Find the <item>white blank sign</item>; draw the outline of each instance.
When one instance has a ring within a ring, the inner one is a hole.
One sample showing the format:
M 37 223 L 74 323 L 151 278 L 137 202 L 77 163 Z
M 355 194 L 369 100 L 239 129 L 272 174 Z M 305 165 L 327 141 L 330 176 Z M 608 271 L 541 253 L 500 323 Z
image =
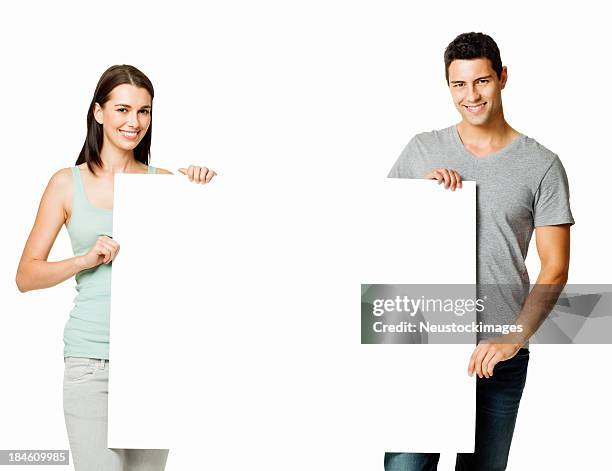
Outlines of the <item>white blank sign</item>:
M 220 179 L 207 186 L 194 185 L 181 176 L 121 175 L 116 176 L 113 233 L 122 250 L 113 263 L 109 400 L 109 448 L 172 448 L 171 454 L 196 458 L 203 469 L 227 470 L 245 467 L 284 470 L 290 462 L 292 469 L 382 469 L 384 451 L 473 451 L 475 382 L 465 374 L 472 345 L 360 345 L 360 283 L 473 283 L 475 274 L 475 187 L 467 181 L 458 192 L 445 191 L 430 181 L 389 180 L 379 186 L 368 182 L 343 183 L 341 194 L 334 179 L 319 181 L 314 192 L 309 182 Z
M 421 180 L 389 179 L 382 184 L 367 190 L 363 210 L 371 224 L 366 224 L 362 268 L 363 282 L 370 284 L 474 284 L 476 271 L 475 182 L 463 182 L 463 188 L 454 192 L 442 188 L 434 181 Z M 380 401 L 372 419 L 376 425 L 378 444 L 384 450 L 395 452 L 474 452 L 475 396 L 475 380 L 467 375 L 467 367 L 474 345 L 391 345 L 363 345 L 360 358 L 370 382 L 370 393 L 377 391 Z

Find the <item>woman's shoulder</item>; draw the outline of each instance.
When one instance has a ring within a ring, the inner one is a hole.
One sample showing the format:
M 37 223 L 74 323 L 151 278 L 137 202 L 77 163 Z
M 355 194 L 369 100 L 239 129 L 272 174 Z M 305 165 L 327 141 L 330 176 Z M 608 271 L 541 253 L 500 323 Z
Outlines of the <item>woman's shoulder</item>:
M 71 167 L 67 167 L 57 170 L 51 177 L 49 182 L 49 186 L 60 187 L 72 186 L 72 172 Z
M 50 199 L 60 205 L 66 210 L 67 205 L 71 198 L 73 191 L 73 180 L 71 167 L 63 168 L 56 171 L 51 176 L 43 197 L 43 199 Z
M 155 167 L 156 169 L 156 173 L 159 174 L 173 174 L 173 173 L 165 169 L 159 167 Z

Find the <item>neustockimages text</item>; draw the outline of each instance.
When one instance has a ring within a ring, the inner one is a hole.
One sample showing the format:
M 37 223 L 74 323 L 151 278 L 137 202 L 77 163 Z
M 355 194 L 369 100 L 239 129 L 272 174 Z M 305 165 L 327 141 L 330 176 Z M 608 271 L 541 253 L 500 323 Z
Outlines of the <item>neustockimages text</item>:
M 376 299 L 372 301 L 372 314 L 376 317 L 380 317 L 388 313 L 401 313 L 413 318 L 417 313 L 442 313 L 453 314 L 459 317 L 472 313 L 481 313 L 485 308 L 486 295 L 483 299 L 453 299 L 427 298 L 423 296 L 414 299 L 408 296 L 397 296 L 394 298 Z M 523 331 L 523 325 L 492 325 L 479 322 L 465 322 L 461 323 L 451 322 L 445 322 L 440 325 L 422 321 L 416 322 L 395 319 L 389 323 L 377 321 L 372 324 L 373 331 L 377 333 L 413 333 L 417 332 L 438 333 L 496 333 L 500 334 L 519 333 Z

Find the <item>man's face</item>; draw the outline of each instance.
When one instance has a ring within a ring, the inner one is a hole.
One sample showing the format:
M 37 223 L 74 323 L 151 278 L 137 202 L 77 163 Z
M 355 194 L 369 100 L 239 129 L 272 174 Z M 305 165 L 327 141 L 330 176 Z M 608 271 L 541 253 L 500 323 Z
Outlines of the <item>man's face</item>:
M 455 106 L 461 115 L 464 121 L 476 126 L 489 124 L 502 113 L 502 106 L 501 91 L 505 86 L 507 78 L 507 71 L 505 66 L 503 67 L 500 80 L 492 68 L 489 60 L 485 58 L 467 60 L 453 60 L 449 66 L 448 72 L 449 78 L 449 86 Z

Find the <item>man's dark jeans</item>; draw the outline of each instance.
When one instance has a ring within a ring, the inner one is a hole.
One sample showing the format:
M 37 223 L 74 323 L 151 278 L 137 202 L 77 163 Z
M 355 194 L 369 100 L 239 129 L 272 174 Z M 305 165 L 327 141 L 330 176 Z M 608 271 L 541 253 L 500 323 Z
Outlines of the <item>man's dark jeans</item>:
M 526 379 L 529 354 L 528 349 L 520 349 L 516 356 L 508 360 L 496 364 L 492 378 L 477 378 L 475 453 L 458 453 L 455 471 L 504 471 L 506 467 L 519 405 Z M 435 471 L 440 457 L 439 453 L 385 453 L 385 471 Z

